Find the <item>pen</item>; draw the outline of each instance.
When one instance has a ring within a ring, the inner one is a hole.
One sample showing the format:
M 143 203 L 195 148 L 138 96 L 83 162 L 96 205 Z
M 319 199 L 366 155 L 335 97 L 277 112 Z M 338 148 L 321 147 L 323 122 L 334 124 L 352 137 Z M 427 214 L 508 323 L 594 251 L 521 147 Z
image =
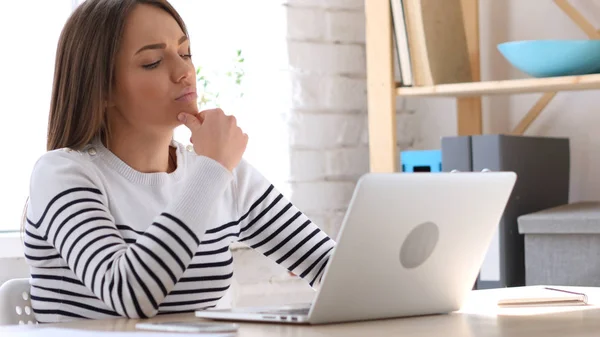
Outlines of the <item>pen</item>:
M 567 293 L 578 295 L 581 295 L 586 296 L 585 294 L 576 292 L 569 291 L 555 288 L 547 287 L 545 287 L 545 289 L 550 290 L 562 292 Z

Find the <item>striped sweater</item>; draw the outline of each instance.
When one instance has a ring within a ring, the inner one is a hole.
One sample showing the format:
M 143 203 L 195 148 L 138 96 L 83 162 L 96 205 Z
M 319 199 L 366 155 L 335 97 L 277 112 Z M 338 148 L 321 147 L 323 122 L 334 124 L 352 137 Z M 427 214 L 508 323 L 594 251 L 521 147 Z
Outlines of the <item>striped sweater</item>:
M 230 286 L 233 273 L 232 255 L 228 245 L 239 240 L 307 281 L 313 287 L 318 284 L 335 243 L 282 195 L 255 169 L 243 160 L 232 173 L 212 159 L 197 155 L 176 142 L 172 143 L 177 153 L 177 169 L 171 173 L 141 173 L 129 167 L 99 142 L 94 141 L 80 151 L 65 149 L 50 151 L 37 160 L 32 172 L 25 230 L 25 253 L 31 275 L 31 300 L 36 319 L 41 322 L 59 322 L 82 318 L 97 319 L 115 317 L 146 318 L 162 313 L 182 312 L 214 307 Z

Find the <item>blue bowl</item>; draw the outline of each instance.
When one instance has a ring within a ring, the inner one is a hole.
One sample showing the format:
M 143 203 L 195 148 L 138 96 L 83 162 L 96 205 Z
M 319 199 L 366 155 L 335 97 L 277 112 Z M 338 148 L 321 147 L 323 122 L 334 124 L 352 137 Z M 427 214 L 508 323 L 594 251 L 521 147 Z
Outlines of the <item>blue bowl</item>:
M 497 46 L 502 55 L 515 67 L 521 71 L 533 77 L 547 77 L 591 74 L 600 72 L 600 40 L 533 40 L 529 41 L 518 41 L 502 43 Z

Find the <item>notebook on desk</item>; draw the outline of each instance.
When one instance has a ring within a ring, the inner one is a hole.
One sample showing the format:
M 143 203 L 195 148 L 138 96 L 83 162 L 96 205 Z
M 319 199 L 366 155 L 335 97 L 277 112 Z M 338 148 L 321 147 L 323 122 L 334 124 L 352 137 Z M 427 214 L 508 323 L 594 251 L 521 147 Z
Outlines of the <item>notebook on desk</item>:
M 527 289 L 527 291 L 515 296 L 501 298 L 498 302 L 498 307 L 519 307 L 542 306 L 570 306 L 587 305 L 588 301 L 587 295 L 583 293 L 568 290 L 557 287 L 549 287 L 541 286 Z

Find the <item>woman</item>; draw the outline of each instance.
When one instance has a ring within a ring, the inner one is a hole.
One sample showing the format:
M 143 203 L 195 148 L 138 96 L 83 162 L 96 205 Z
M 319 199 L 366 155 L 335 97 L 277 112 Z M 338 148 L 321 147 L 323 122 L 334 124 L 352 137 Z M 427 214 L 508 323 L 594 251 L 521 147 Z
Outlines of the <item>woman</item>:
M 220 109 L 197 112 L 195 69 L 191 59 L 189 38 L 181 18 L 165 0 L 87 0 L 74 12 L 65 25 L 59 41 L 49 122 L 47 152 L 37 162 L 32 173 L 26 223 L 26 257 L 31 269 L 31 296 L 34 313 L 40 322 L 56 322 L 82 318 L 100 319 L 118 316 L 142 318 L 162 313 L 192 311 L 214 306 L 229 288 L 233 273 L 232 256 L 227 246 L 234 241 L 244 242 L 315 286 L 320 280 L 334 244 L 332 240 L 280 194 L 252 167 L 242 159 L 248 139 L 236 124 L 235 118 L 224 114 Z M 191 130 L 193 147 L 188 149 L 172 140 L 174 128 L 183 124 Z

